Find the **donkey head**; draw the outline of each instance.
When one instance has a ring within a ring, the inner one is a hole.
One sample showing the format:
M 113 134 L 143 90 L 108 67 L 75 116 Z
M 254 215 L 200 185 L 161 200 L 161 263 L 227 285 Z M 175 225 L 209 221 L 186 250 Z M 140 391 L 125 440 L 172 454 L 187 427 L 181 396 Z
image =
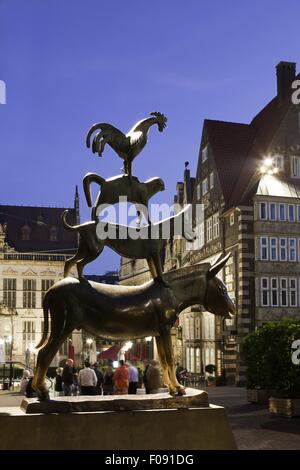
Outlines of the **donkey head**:
M 211 312 L 211 313 L 229 318 L 235 313 L 235 307 L 231 299 L 229 298 L 226 286 L 216 275 L 224 266 L 228 260 L 231 255 L 231 253 L 220 259 L 208 270 L 206 275 L 207 281 L 206 291 L 203 304 L 207 311 Z

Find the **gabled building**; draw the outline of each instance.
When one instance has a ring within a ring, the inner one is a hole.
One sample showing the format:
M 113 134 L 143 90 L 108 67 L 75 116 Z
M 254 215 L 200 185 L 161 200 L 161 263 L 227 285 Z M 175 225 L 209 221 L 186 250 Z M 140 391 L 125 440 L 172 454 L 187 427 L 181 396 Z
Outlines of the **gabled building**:
M 77 248 L 77 235 L 64 229 L 60 221 L 61 214 L 65 208 L 40 207 L 0 205 L 0 339 L 2 360 L 10 360 L 34 364 L 36 352 L 34 348 L 40 339 L 44 321 L 42 307 L 43 297 L 50 286 L 63 277 L 63 271 L 65 260 L 74 254 Z M 78 193 L 76 188 L 74 207 L 69 209 L 68 219 L 71 224 L 79 223 L 79 202 Z M 59 359 L 66 358 L 69 353 L 69 341 L 62 346 L 56 360 L 58 365 Z M 76 350 L 81 352 L 81 334 L 73 333 L 73 344 Z
M 203 311 L 207 315 L 214 330 L 214 358 L 218 374 L 225 373 L 228 382 L 244 383 L 244 368 L 239 355 L 239 343 L 252 330 L 270 320 L 278 320 L 287 316 L 299 316 L 300 296 L 300 108 L 292 103 L 292 82 L 297 79 L 295 63 L 281 62 L 277 65 L 277 94 L 253 119 L 249 124 L 204 120 L 195 186 L 193 205 L 204 204 L 204 220 L 195 222 L 198 238 L 193 250 L 185 252 L 183 263 L 212 262 L 219 256 L 230 252 L 232 255 L 222 275 L 231 296 L 236 301 L 237 313 L 235 319 L 223 321 Z M 189 356 L 189 367 L 198 372 L 197 355 L 194 350 Z M 201 353 L 204 364 L 213 360 L 204 349 Z

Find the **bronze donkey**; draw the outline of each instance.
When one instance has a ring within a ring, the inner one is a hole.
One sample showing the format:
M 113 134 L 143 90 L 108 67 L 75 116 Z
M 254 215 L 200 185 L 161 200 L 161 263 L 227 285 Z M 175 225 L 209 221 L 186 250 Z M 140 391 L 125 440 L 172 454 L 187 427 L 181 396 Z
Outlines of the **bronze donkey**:
M 126 286 L 101 284 L 93 282 L 81 283 L 76 278 L 69 278 L 59 281 L 47 291 L 43 302 L 44 320 L 44 330 L 41 341 L 37 347 L 41 348 L 38 354 L 33 386 L 42 400 L 48 399 L 48 392 L 45 382 L 46 373 L 49 366 L 59 348 L 70 335 L 74 329 L 83 329 L 88 332 L 99 337 L 122 341 L 150 336 L 155 336 L 161 365 L 163 372 L 163 380 L 172 394 L 176 391 L 180 394 L 184 394 L 184 389 L 176 379 L 174 359 L 170 331 L 181 311 L 192 305 L 201 304 L 211 313 L 227 317 L 234 313 L 234 306 L 228 295 L 225 285 L 215 276 L 224 266 L 230 255 L 228 255 L 212 266 L 207 263 L 179 269 L 165 274 L 166 279 L 170 286 L 168 289 L 161 284 L 151 281 L 139 286 Z M 48 340 L 49 320 L 49 313 L 51 318 L 51 331 Z

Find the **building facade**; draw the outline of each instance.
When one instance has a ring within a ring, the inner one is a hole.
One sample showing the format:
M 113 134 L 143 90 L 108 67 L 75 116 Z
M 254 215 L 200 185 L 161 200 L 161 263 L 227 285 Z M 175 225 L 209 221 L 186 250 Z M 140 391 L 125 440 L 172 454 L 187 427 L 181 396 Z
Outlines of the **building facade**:
M 201 203 L 204 207 L 204 220 L 195 223 L 199 247 L 184 255 L 187 263 L 213 262 L 217 257 L 228 253 L 232 255 L 221 275 L 226 283 L 230 295 L 236 303 L 237 314 L 233 320 L 222 321 L 219 317 L 215 317 L 215 361 L 218 375 L 223 371 L 228 383 L 244 384 L 245 380 L 245 370 L 239 354 L 240 343 L 247 334 L 268 321 L 275 321 L 288 316 L 299 316 L 300 236 L 300 124 L 300 109 L 291 101 L 292 83 L 296 78 L 295 63 L 280 62 L 277 67 L 277 95 L 247 124 L 204 120 L 194 194 L 194 205 Z
M 77 236 L 63 228 L 60 222 L 61 213 L 66 208 L 35 207 L 0 205 L 0 324 L 1 362 L 8 361 L 16 361 L 34 366 L 37 352 L 34 347 L 40 340 L 44 323 L 42 303 L 46 290 L 63 276 L 64 261 L 76 251 L 77 243 Z M 77 352 L 81 351 L 81 335 L 75 332 L 70 340 L 62 346 L 54 361 L 56 365 L 69 354 L 70 343 Z M 79 223 L 79 197 L 76 189 L 74 207 L 69 209 L 69 216 L 70 223 Z

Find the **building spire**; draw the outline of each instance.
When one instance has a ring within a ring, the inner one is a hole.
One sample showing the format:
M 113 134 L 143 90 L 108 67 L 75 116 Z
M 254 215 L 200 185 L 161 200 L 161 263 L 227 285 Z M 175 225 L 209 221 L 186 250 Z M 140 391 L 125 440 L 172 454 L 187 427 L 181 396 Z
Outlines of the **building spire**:
M 78 187 L 76 184 L 75 190 L 74 203 L 74 207 L 76 215 L 76 224 L 80 224 L 80 218 L 79 201 L 79 196 Z

